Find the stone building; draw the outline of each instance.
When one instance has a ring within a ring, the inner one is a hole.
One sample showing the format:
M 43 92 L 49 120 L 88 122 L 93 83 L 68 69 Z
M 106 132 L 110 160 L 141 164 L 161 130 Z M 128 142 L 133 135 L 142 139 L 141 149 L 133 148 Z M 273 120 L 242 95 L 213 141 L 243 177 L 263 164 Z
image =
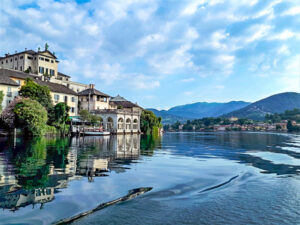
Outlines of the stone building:
M 65 102 L 70 108 L 70 113 L 69 111 L 70 116 L 74 116 L 78 114 L 78 98 L 77 93 L 63 85 L 54 83 L 48 81 L 44 81 L 38 76 L 18 71 L 5 69 L 0 69 L 0 83 L 0 91 L 3 91 L 4 95 L 4 100 L 2 103 L 2 107 L 5 108 L 15 97 L 19 95 L 20 88 L 24 85 L 27 78 L 30 78 L 38 84 L 40 85 L 49 87 L 53 103 L 56 104 L 60 102 Z
M 36 51 L 24 49 L 26 50 L 22 52 L 16 52 L 13 54 L 6 53 L 4 57 L 0 57 L 0 65 L 2 68 L 14 70 L 23 71 L 21 72 L 27 71 L 37 75 L 42 75 L 46 74 L 50 76 L 57 77 L 58 73 L 58 64 L 59 62 L 56 57 L 54 53 L 51 53 L 48 49 L 47 43 L 44 51 L 40 51 L 40 49 Z

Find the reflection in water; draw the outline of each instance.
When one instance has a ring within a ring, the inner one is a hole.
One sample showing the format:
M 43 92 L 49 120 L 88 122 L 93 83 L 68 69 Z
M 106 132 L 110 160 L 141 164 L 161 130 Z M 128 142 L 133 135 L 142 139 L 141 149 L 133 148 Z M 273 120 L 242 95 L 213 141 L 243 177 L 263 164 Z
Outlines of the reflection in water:
M 131 135 L 104 137 L 95 137 L 55 139 L 50 139 L 42 138 L 30 140 L 19 139 L 16 145 L 12 145 L 6 140 L 0 142 L 4 150 L 0 152 L 0 160 L 1 164 L 0 171 L 0 207 L 14 211 L 22 207 L 32 204 L 33 209 L 39 202 L 42 209 L 44 204 L 54 199 L 54 195 L 59 189 L 66 188 L 71 180 L 77 179 L 81 179 L 86 176 L 89 182 L 93 182 L 93 177 L 107 175 L 108 171 L 124 172 L 125 168 L 122 164 L 128 164 L 139 158 L 140 150 L 140 135 Z
M 120 204 L 94 216 L 93 215 L 77 222 L 84 224 L 90 217 L 93 224 L 184 224 L 187 220 L 192 224 L 233 224 L 248 224 L 263 218 L 258 224 L 268 224 L 269 219 L 274 218 L 269 224 L 295 224 L 299 215 L 300 136 L 287 134 L 225 132 L 227 133 L 167 133 L 161 137 L 130 135 L 124 136 L 44 139 L 26 140 L 20 139 L 14 144 L 13 140 L 0 139 L 0 206 L 4 209 L 1 214 L 1 223 L 49 224 L 91 209 L 101 203 L 110 201 L 126 194 L 129 189 L 146 186 L 153 187 L 152 191 L 126 204 Z M 10 212 L 17 210 L 17 214 Z

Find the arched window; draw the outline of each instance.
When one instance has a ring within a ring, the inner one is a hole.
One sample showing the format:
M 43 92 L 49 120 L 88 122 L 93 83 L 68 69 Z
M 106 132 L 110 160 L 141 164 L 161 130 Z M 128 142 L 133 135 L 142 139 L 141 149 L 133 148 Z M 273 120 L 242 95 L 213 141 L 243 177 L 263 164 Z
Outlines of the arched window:
M 113 129 L 113 119 L 110 117 L 108 117 L 107 122 L 107 128 L 109 131 Z
M 123 118 L 119 118 L 118 121 L 118 129 L 124 129 L 124 119 Z
M 135 119 L 133 121 L 133 129 L 136 129 L 134 130 L 138 129 L 138 121 L 139 120 Z
M 126 120 L 126 129 L 131 129 L 131 121 L 128 117 Z

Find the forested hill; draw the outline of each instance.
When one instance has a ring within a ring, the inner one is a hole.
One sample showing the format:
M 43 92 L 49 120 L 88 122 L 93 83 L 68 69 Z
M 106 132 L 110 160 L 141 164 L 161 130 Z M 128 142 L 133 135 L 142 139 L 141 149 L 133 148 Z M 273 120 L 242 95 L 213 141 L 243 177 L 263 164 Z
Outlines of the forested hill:
M 164 124 L 171 124 L 177 122 L 177 121 L 182 122 L 188 119 L 193 119 L 207 117 L 216 117 L 244 107 L 251 103 L 240 101 L 232 101 L 225 103 L 215 103 L 201 102 L 172 107 L 168 110 L 164 110 L 148 109 L 155 113 L 157 116 L 161 116 Z
M 284 93 L 276 94 L 263 99 L 253 103 L 243 108 L 229 113 L 224 116 L 229 117 L 233 116 L 240 118 L 247 118 L 251 119 L 260 120 L 264 119 L 266 114 L 281 113 L 285 111 L 286 110 L 292 110 L 295 108 L 300 108 L 300 93 L 292 92 L 286 92 Z

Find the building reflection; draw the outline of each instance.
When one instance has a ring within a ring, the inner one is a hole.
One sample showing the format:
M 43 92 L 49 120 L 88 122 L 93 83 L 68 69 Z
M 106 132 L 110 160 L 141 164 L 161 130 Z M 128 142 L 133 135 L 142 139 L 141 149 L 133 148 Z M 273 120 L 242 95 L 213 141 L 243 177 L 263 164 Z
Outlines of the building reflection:
M 111 171 L 118 172 L 126 172 L 126 166 L 139 158 L 140 152 L 140 137 L 137 133 L 132 135 L 124 135 L 100 137 L 84 137 L 68 139 L 40 140 L 30 144 L 30 147 L 25 149 L 21 146 L 27 146 L 29 143 L 18 142 L 17 146 L 12 147 L 1 143 L 5 150 L 0 152 L 0 208 L 7 209 L 13 211 L 17 210 L 21 207 L 30 205 L 34 208 L 37 203 L 42 210 L 45 203 L 49 202 L 55 199 L 55 194 L 60 189 L 67 188 L 69 182 L 78 179 L 87 179 L 88 182 L 93 182 L 95 177 L 104 176 L 108 176 Z

